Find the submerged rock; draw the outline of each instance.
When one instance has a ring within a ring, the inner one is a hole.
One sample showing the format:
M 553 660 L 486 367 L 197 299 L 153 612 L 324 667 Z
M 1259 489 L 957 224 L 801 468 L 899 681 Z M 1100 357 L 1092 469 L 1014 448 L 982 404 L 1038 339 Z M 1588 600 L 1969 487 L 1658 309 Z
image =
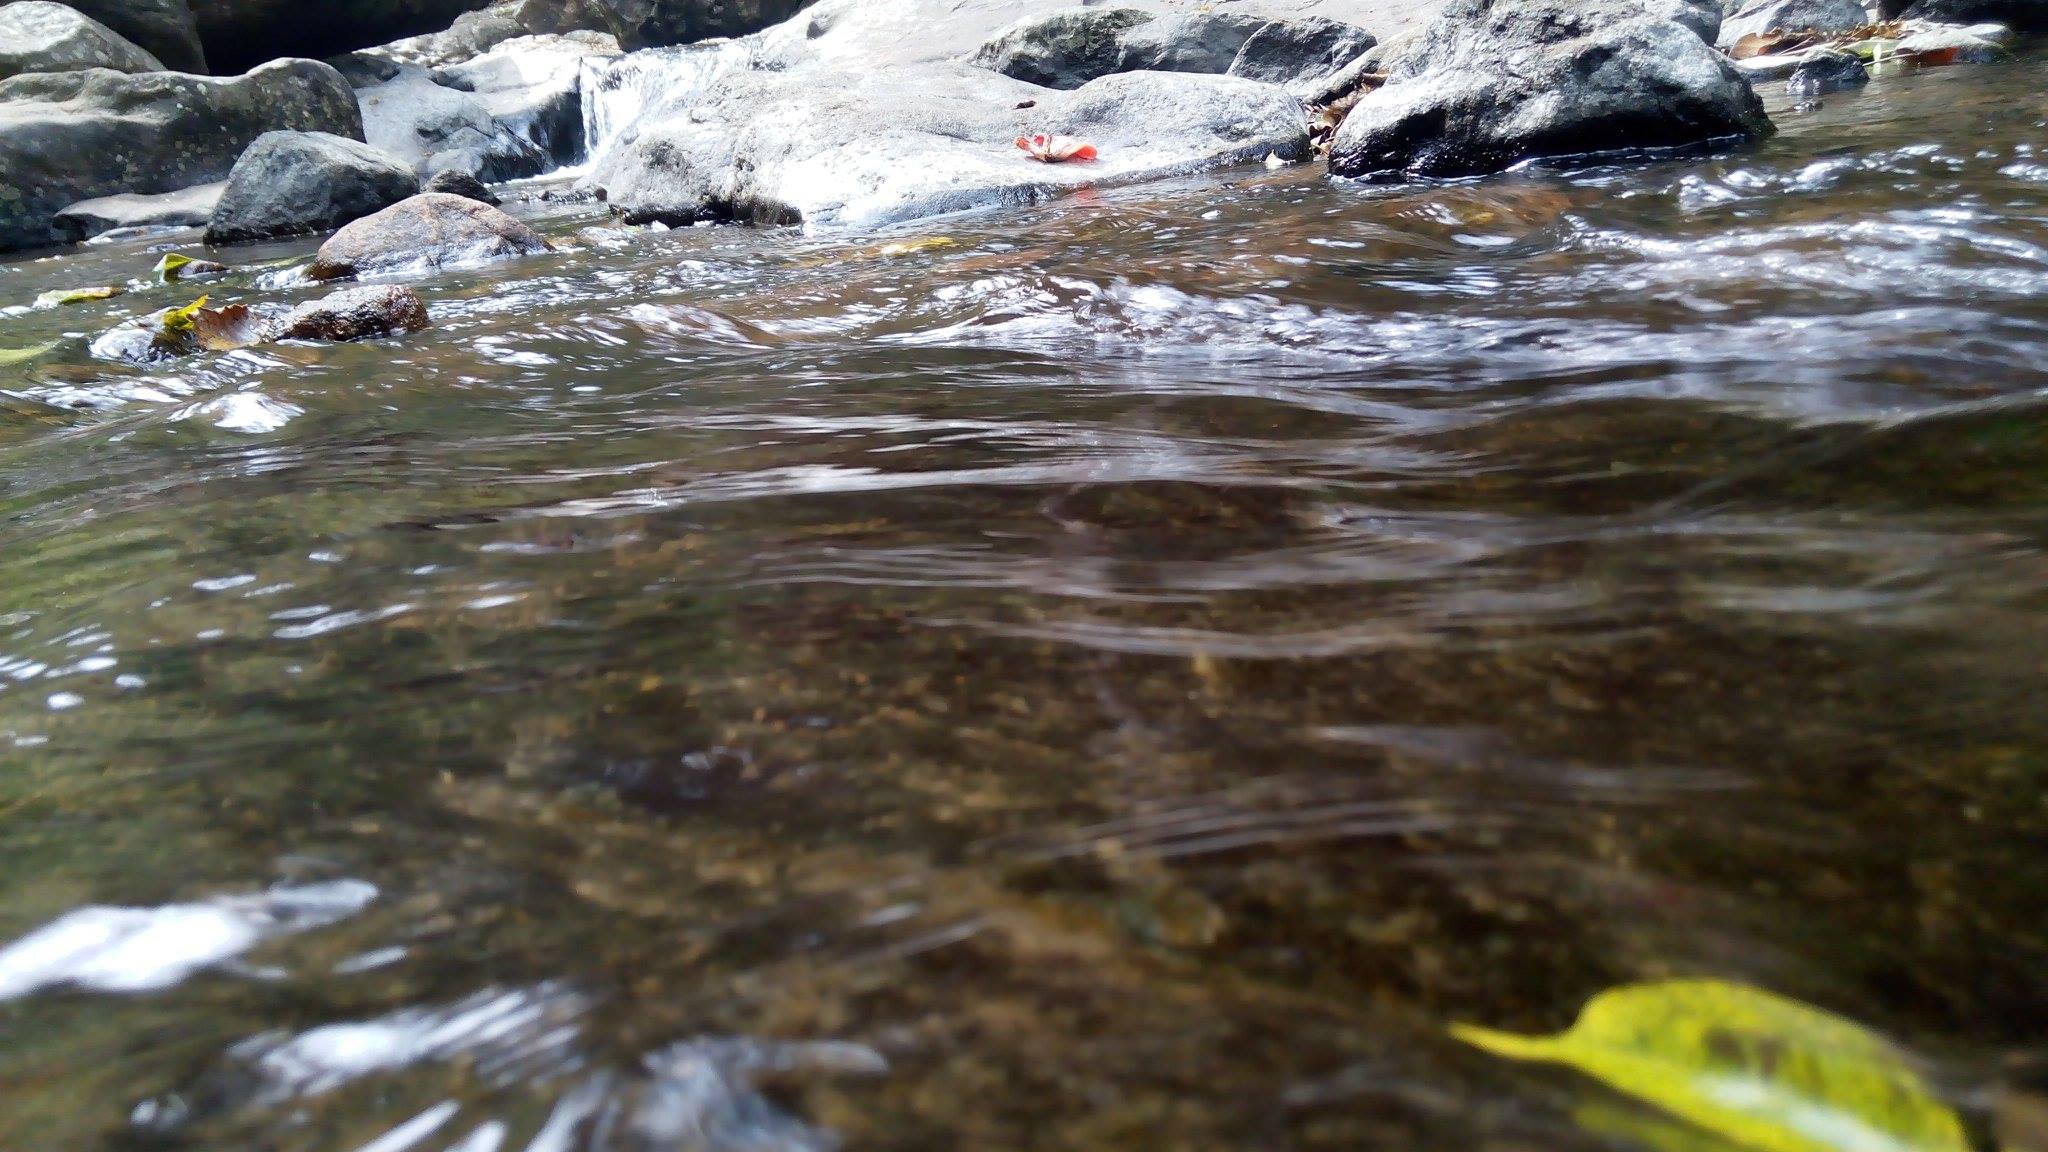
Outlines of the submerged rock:
M 1723 47 L 1730 47 L 1747 35 L 1766 33 L 1776 29 L 1830 33 L 1852 31 L 1869 23 L 1868 15 L 1859 0 L 1750 0 L 1722 23 L 1716 42 Z
M 360 137 L 362 124 L 353 92 L 333 68 L 309 59 L 275 62 L 239 77 L 212 78 L 162 72 L 127 75 L 104 70 L 20 76 L 0 82 L 0 252 L 52 243 L 55 214 L 80 201 L 119 194 L 159 194 L 224 179 L 247 146 L 266 131 L 288 129 Z
M 862 68 L 740 73 L 727 76 L 672 115 L 641 125 L 631 140 L 600 161 L 587 183 L 603 188 L 629 221 L 677 224 L 707 219 L 806 224 L 817 227 L 873 226 L 964 210 L 1032 203 L 1076 187 L 1123 183 L 1267 157 L 1306 158 L 1306 116 L 1300 102 L 1280 88 L 1230 77 L 1137 72 L 1100 79 L 1070 93 L 1053 93 L 967 64 L 936 63 L 878 71 Z M 1048 165 L 1027 159 L 1014 142 L 1033 133 L 1073 136 L 1098 148 L 1098 162 Z
M 435 174 L 422 186 L 421 191 L 446 194 L 459 196 L 493 206 L 498 206 L 502 202 L 480 181 L 468 174 L 454 171 L 444 171 Z
M 346 226 L 322 246 L 307 274 L 315 280 L 330 280 L 365 274 L 419 271 L 487 263 L 550 250 L 548 244 L 538 234 L 496 208 L 463 197 L 439 193 L 422 193 Z
M 1849 53 L 1823 50 L 1807 53 L 1792 71 L 1787 82 L 1788 93 L 1796 99 L 1809 100 L 1831 92 L 1853 89 L 1869 84 L 1869 72 L 1861 59 Z
M 336 342 L 388 336 L 427 328 L 431 322 L 422 299 L 410 288 L 386 285 L 350 288 L 296 308 L 271 328 L 271 338 Z
M 160 71 L 165 67 L 153 55 L 125 39 L 105 25 L 66 6 L 46 0 L 22 0 L 0 7 L 0 79 L 24 73 L 72 71 L 95 68 L 106 68 L 129 73 Z
M 1228 74 L 1256 81 L 1286 85 L 1299 95 L 1316 90 L 1376 47 L 1375 37 L 1356 26 L 1317 16 L 1296 20 L 1272 20 L 1261 27 L 1246 41 L 1228 69 Z
M 118 230 L 154 228 L 190 228 L 206 226 L 227 185 L 224 180 L 157 195 L 118 195 L 81 201 L 62 210 L 53 220 L 53 230 L 59 239 L 76 242 Z
M 218 206 L 210 218 L 206 238 L 208 244 L 230 244 L 315 233 L 336 228 L 412 196 L 419 190 L 419 182 L 411 167 L 363 142 L 325 133 L 272 132 L 258 138 L 237 161 Z
M 1123 50 L 1121 37 L 1127 32 L 1157 19 L 1152 13 L 1133 8 L 1072 7 L 1022 21 L 999 32 L 972 55 L 971 63 L 1034 85 L 1069 90 L 1118 71 Z
M 203 75 L 209 71 L 193 12 L 186 0 L 65 0 L 66 5 L 101 23 L 150 54 L 170 70 Z
M 1339 175 L 1465 176 L 1499 171 L 1525 160 L 1692 146 L 1760 138 L 1774 131 L 1760 100 L 1742 71 L 1701 37 L 1699 22 L 1682 23 L 1674 17 L 1693 5 L 1632 3 L 1628 0 L 1453 0 L 1414 48 L 1404 53 L 1387 86 L 1361 98 L 1334 138 L 1330 166 Z

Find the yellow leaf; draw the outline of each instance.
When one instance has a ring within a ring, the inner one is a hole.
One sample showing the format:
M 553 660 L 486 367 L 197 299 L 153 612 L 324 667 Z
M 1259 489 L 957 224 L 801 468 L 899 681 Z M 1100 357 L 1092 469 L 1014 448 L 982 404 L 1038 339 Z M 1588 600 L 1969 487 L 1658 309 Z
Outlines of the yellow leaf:
M 1455 1037 L 1507 1059 L 1563 1064 L 1730 1141 L 1763 1152 L 1969 1152 L 1961 1123 L 1892 1044 L 1856 1023 L 1798 1002 L 1742 985 L 1703 980 L 1647 983 L 1610 990 L 1589 1001 L 1573 1028 L 1556 1037 L 1526 1037 L 1462 1024 L 1451 1028 Z
M 46 309 L 79 303 L 103 300 L 122 295 L 125 291 L 123 287 L 101 286 L 67 290 L 56 290 L 43 293 L 37 297 L 33 305 L 36 309 Z
M 884 256 L 900 256 L 957 246 L 957 241 L 951 237 L 941 236 L 932 236 L 887 243 L 879 247 L 879 253 Z
M 0 367 L 12 366 L 33 360 L 56 348 L 58 343 L 54 341 L 40 346 L 17 349 L 0 349 Z
M 159 323 L 163 333 L 169 335 L 180 335 L 190 333 L 194 327 L 197 317 L 208 301 L 208 297 L 203 296 L 190 305 L 167 312 Z
M 160 282 L 170 283 L 180 279 L 184 268 L 193 262 L 191 258 L 177 253 L 167 253 L 156 265 L 155 272 Z

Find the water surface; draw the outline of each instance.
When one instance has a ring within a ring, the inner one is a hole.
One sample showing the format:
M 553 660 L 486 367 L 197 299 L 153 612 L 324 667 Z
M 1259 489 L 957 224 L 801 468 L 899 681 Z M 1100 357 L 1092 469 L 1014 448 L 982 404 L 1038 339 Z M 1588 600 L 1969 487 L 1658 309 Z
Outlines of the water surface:
M 536 211 L 559 254 L 419 283 L 437 327 L 395 343 L 268 347 L 143 370 L 93 363 L 82 337 L 195 293 L 174 289 L 5 319 L 4 345 L 63 344 L 0 378 L 0 942 L 38 936 L 0 971 L 0 1147 L 79 1150 L 1037 1149 L 1704 1148 L 1645 1121 L 1588 1126 L 1618 1102 L 1573 1077 L 1504 1065 L 1447 1037 L 1452 1021 L 1547 1031 L 1604 987 L 1668 976 L 1716 976 L 1826 1006 L 1908 1044 L 1973 1127 L 2002 1096 L 2046 1081 L 2048 650 L 2048 58 L 1892 78 L 1812 112 L 1777 106 L 1781 137 L 1724 158 L 1405 189 L 1331 184 L 1316 170 L 1247 170 L 877 236 L 615 229 L 594 208 Z M 163 245 L 130 241 L 0 266 L 0 301 L 146 275 Z M 211 289 L 215 303 L 307 295 L 247 278 Z M 233 252 L 240 263 L 303 255 L 299 245 Z

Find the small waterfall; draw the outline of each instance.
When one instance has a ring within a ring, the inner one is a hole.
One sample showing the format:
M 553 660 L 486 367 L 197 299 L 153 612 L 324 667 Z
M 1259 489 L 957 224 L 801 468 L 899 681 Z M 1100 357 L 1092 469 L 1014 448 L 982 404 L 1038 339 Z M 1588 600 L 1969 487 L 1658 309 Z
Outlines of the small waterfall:
M 735 40 L 714 40 L 679 47 L 648 49 L 613 58 L 585 60 L 582 67 L 581 82 L 585 154 L 594 166 L 641 120 L 683 107 L 724 76 L 751 67 L 754 51 L 752 44 Z

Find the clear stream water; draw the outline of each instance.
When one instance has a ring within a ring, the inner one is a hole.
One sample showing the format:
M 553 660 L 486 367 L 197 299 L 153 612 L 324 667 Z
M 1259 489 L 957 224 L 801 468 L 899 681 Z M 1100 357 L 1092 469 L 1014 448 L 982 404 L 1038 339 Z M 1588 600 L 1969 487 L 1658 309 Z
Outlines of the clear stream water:
M 2048 57 L 1999 64 L 1897 77 L 1781 119 L 1777 140 L 1722 158 L 1418 188 L 1333 185 L 1316 170 L 1245 170 L 872 237 L 729 229 L 629 233 L 590 209 L 534 205 L 559 254 L 419 283 L 437 326 L 394 343 L 270 347 L 142 370 L 92 362 L 86 336 L 197 292 L 174 288 L 4 319 L 4 345 L 62 344 L 0 374 L 0 943 L 0 1148 L 86 1150 L 1060 1149 L 1710 1149 L 1568 1073 L 1506 1064 L 1451 1040 L 1448 1023 L 1554 1030 L 1603 987 L 1681 974 L 1740 981 L 1826 1007 L 1898 1038 L 1978 1133 L 1996 1102 L 2048 1083 L 2048 520 Z M 162 245 L 126 242 L 0 265 L 0 301 L 147 275 Z M 214 301 L 302 298 L 255 275 L 210 288 Z M 305 255 L 304 244 L 233 252 L 240 263 Z

